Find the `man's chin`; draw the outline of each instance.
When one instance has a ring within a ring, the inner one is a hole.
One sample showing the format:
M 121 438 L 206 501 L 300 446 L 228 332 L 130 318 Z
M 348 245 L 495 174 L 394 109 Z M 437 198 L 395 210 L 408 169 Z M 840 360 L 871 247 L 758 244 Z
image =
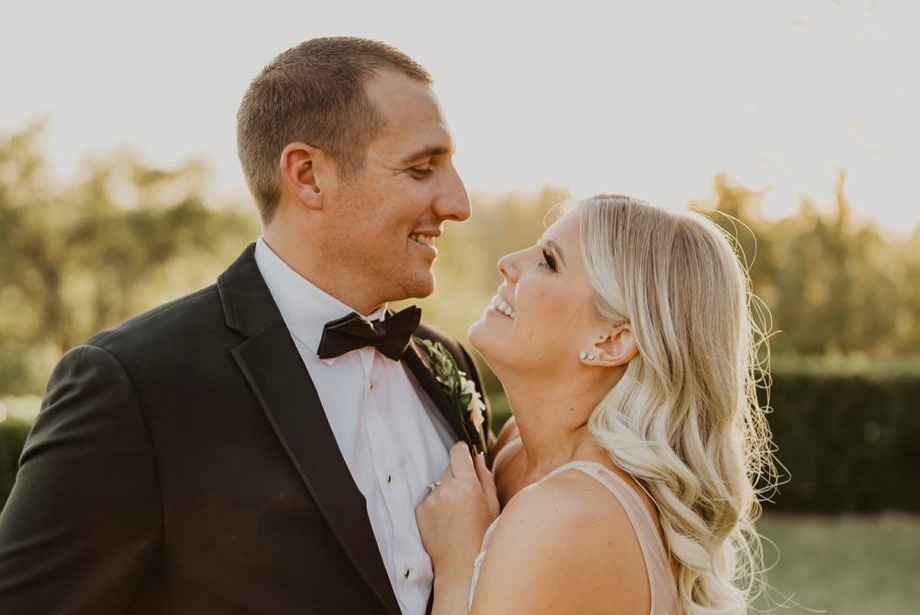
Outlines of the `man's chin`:
M 428 274 L 415 276 L 412 279 L 406 280 L 400 285 L 404 295 L 403 299 L 412 299 L 410 298 L 421 299 L 426 298 L 433 294 L 436 288 L 436 280 L 433 272 L 428 272 Z

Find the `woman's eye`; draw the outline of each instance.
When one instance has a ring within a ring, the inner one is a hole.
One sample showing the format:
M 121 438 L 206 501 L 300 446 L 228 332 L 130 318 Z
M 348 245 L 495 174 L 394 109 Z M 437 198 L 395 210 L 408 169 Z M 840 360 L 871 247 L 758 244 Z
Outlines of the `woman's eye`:
M 541 265 L 544 264 L 549 267 L 552 271 L 556 271 L 556 260 L 554 256 L 545 249 L 541 252 L 543 253 L 544 261 Z
M 424 168 L 416 167 L 410 169 L 411 174 L 417 179 L 421 179 L 430 175 L 434 170 L 430 167 Z

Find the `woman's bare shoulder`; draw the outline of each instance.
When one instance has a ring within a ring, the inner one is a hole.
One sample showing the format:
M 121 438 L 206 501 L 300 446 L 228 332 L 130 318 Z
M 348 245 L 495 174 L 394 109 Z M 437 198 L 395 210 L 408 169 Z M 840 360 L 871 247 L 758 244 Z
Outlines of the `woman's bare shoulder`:
M 503 511 L 489 545 L 478 584 L 473 612 L 533 613 L 568 612 L 596 612 L 647 613 L 651 606 L 642 551 L 625 510 L 602 484 L 578 471 L 567 471 L 516 494 Z

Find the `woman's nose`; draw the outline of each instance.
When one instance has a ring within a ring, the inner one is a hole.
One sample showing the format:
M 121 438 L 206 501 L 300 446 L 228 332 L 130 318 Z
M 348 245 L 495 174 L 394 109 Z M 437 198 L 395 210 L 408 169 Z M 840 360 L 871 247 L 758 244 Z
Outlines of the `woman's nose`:
M 518 274 L 517 260 L 515 257 L 520 253 L 518 252 L 504 255 L 498 262 L 498 268 L 502 276 L 509 281 L 516 281 Z

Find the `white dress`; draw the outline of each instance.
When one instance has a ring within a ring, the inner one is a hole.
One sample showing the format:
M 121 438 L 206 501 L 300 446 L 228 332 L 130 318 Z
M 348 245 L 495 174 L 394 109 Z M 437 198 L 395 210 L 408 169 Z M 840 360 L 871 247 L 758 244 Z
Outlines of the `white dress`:
M 600 463 L 584 461 L 573 461 L 557 468 L 535 483 L 526 488 L 529 489 L 558 474 L 570 470 L 578 470 L 600 482 L 617 498 L 627 513 L 639 542 L 644 558 L 651 591 L 651 606 L 650 615 L 679 615 L 677 589 L 673 577 L 668 555 L 652 516 L 640 497 L 626 481 L 614 472 Z M 484 535 L 482 548 L 474 563 L 474 570 L 469 599 L 469 604 L 471 609 L 482 564 L 490 541 L 499 519 L 496 518 Z

